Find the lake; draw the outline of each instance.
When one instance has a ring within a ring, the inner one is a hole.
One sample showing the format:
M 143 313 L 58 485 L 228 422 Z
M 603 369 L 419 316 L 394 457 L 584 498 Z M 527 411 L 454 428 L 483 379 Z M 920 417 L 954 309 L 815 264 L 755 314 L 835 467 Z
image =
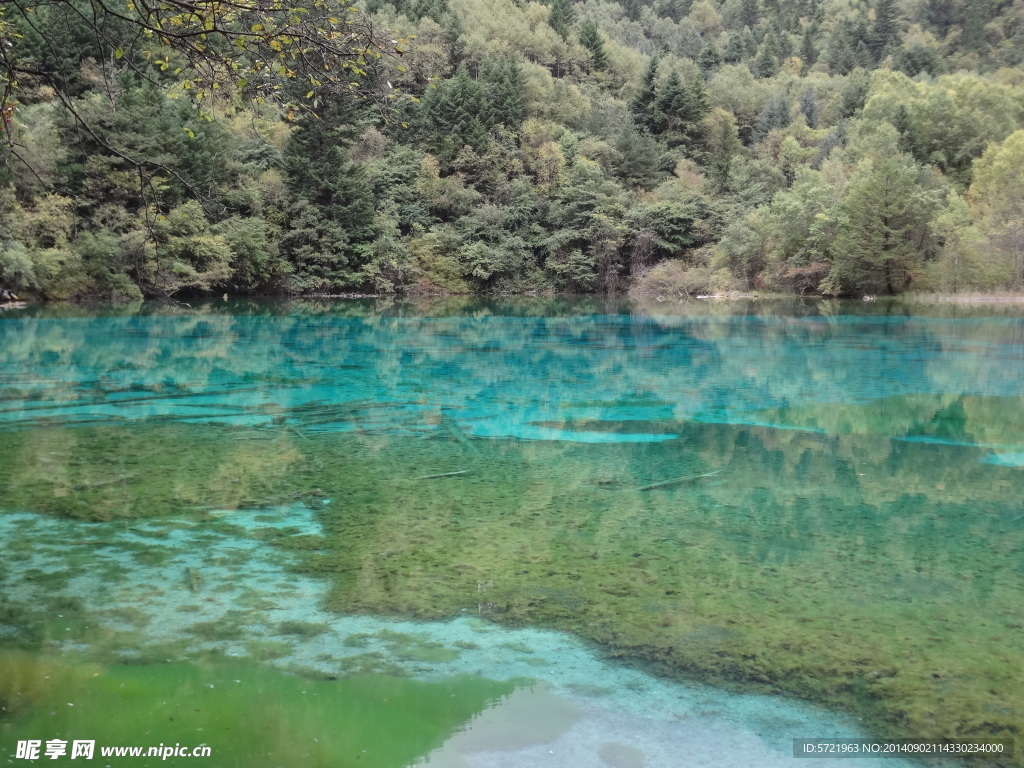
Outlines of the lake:
M 105 747 L 156 747 L 164 757 L 106 757 L 106 765 L 185 765 L 187 749 L 209 749 L 208 765 L 478 768 L 832 765 L 832 760 L 793 757 L 794 738 L 1012 739 L 1024 729 L 1024 308 L 825 302 L 650 302 L 550 299 L 497 302 L 449 299 L 430 303 L 275 301 L 105 307 L 32 307 L 0 313 L 0 750 L 15 763 L 29 740 L 61 740 Z M 1024 758 L 1003 752 L 985 765 L 1024 767 Z M 866 759 L 857 764 L 899 768 L 912 762 Z

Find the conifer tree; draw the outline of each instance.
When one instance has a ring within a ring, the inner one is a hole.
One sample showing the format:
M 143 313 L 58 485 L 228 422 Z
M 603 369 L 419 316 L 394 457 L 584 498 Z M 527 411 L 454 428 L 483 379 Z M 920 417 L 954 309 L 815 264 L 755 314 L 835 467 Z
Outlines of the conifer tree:
M 837 27 L 832 33 L 829 43 L 828 52 L 828 61 L 831 72 L 836 75 L 847 75 L 856 67 L 856 60 L 847 29 L 843 27 Z
M 801 113 L 804 115 L 808 126 L 813 129 L 818 128 L 819 112 L 814 91 L 810 86 L 801 93 L 799 105 Z
M 760 50 L 753 66 L 754 74 L 762 78 L 770 78 L 779 72 L 781 52 L 779 41 L 773 28 L 766 34 Z
M 734 64 L 743 61 L 746 56 L 746 50 L 741 33 L 733 32 L 729 37 L 723 55 L 723 61 Z
M 787 93 L 783 92 L 770 101 L 766 106 L 759 118 L 754 137 L 759 141 L 764 139 L 770 131 L 777 129 L 782 130 L 789 126 L 791 120 L 789 98 Z
M 875 163 L 865 161 L 850 181 L 847 194 L 838 210 L 838 229 L 835 244 L 835 258 L 829 280 L 843 292 L 860 291 L 891 294 L 902 292 L 908 285 L 912 274 L 924 258 L 917 233 L 925 230 L 932 213 L 927 196 L 920 194 L 916 170 L 911 162 L 903 156 L 897 156 Z
M 668 130 L 678 133 L 683 125 L 690 119 L 692 108 L 690 100 L 690 94 L 676 71 L 672 71 L 665 83 L 658 92 L 655 102 L 654 114 L 658 123 L 651 126 L 654 133 L 661 133 Z
M 598 71 L 603 71 L 607 69 L 609 65 L 608 56 L 604 49 L 603 40 L 596 24 L 593 20 L 588 18 L 581 25 L 579 36 L 580 43 L 591 52 L 593 59 L 593 68 Z
M 744 59 L 750 58 L 756 55 L 759 49 L 758 43 L 750 27 L 744 27 L 741 36 L 741 40 L 744 50 Z
M 855 66 L 867 69 L 871 69 L 874 63 L 874 56 L 868 44 L 863 40 L 858 40 L 853 49 L 853 58 Z
M 653 56 L 650 60 L 641 82 L 640 89 L 631 103 L 631 110 L 638 125 L 652 129 L 657 120 L 654 113 L 656 107 L 657 91 L 656 83 L 659 60 L 657 56 Z
M 697 62 L 700 69 L 705 77 L 709 77 L 722 63 L 722 56 L 715 45 L 713 41 L 709 41 L 700 54 Z
M 752 29 L 757 26 L 760 19 L 760 12 L 758 0 L 742 0 L 738 18 L 740 26 Z
M 627 17 L 631 20 L 638 21 L 640 17 L 642 6 L 641 0 L 622 0 L 621 4 L 626 13 Z
M 482 75 L 486 97 L 486 117 L 482 121 L 487 129 L 500 123 L 511 129 L 518 128 L 523 119 L 525 107 L 524 88 L 525 84 L 522 72 L 517 62 L 510 58 L 503 58 L 496 62 L 491 62 L 483 68 Z
M 867 41 L 867 46 L 876 61 L 884 57 L 885 50 L 899 35 L 897 15 L 896 0 L 878 0 L 875 9 L 875 16 L 874 23 Z
M 691 0 L 656 0 L 653 7 L 656 15 L 660 17 L 669 18 L 678 23 L 688 15 L 692 3 Z
M 989 3 L 984 0 L 971 0 L 964 3 L 963 41 L 966 46 L 975 51 L 981 51 L 984 47 L 985 40 L 984 33 L 984 27 L 988 23 L 991 10 Z
M 818 51 L 815 45 L 815 39 L 817 30 L 815 25 L 811 24 L 805 30 L 801 41 L 800 56 L 801 60 L 808 66 L 812 66 L 818 60 Z
M 452 65 L 456 67 L 462 62 L 465 57 L 465 46 L 461 39 L 464 30 L 460 21 L 457 15 L 453 13 L 448 13 L 445 18 L 444 29 L 444 41 L 448 49 L 448 57 Z
M 950 29 L 956 22 L 956 12 L 954 7 L 953 0 L 927 0 L 923 12 L 923 18 L 926 24 L 932 28 L 940 38 L 944 38 L 948 33 Z
M 570 28 L 575 19 L 575 12 L 568 0 L 552 0 L 551 8 L 548 19 L 548 23 L 559 35 L 564 40 L 568 40 L 570 32 Z
M 927 162 L 927 152 L 915 123 L 906 105 L 901 104 L 893 120 L 893 125 L 900 132 L 899 150 L 913 156 L 917 162 L 924 164 Z

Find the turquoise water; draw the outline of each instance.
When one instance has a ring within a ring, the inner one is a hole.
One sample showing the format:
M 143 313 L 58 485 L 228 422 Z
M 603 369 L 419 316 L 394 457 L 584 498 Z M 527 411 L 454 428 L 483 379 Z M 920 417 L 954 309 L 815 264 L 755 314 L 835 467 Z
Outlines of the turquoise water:
M 57 698 L 91 675 L 119 680 L 124 663 L 147 671 L 134 681 L 141 697 L 197 696 L 197 675 L 233 675 L 290 703 L 269 718 L 278 736 L 256 755 L 243 726 L 208 740 L 225 765 L 273 765 L 292 748 L 311 764 L 344 765 L 355 745 L 394 738 L 403 747 L 379 756 L 378 765 L 790 765 L 791 738 L 848 735 L 980 738 L 1017 736 L 1024 722 L 1024 318 L 1014 310 L 811 304 L 642 305 L 539 301 L 507 304 L 221 303 L 192 307 L 24 310 L 0 314 L 0 534 L 3 538 L 0 656 L 0 701 L 28 703 L 0 717 L 0 739 L 36 738 Z M 308 715 L 315 730 L 344 715 L 340 701 L 455 697 L 466 705 L 427 723 L 415 707 L 379 708 L 374 725 L 314 751 L 283 709 L 306 708 L 293 679 L 329 686 Z M 124 717 L 125 743 L 143 743 L 147 722 Z M 89 689 L 97 712 L 118 708 L 107 689 Z M 101 729 L 86 717 L 61 731 Z M 230 721 L 237 701 L 215 704 Z M 546 729 L 523 713 L 545 711 Z

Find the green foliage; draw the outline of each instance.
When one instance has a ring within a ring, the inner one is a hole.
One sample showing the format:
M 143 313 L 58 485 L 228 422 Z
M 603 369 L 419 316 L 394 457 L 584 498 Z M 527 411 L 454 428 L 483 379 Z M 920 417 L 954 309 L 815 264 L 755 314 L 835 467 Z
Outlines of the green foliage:
M 196 81 L 197 50 L 142 41 L 117 52 L 135 22 L 96 17 L 110 26 L 100 39 L 78 11 L 91 6 L 77 0 L 62 7 L 47 2 L 25 15 L 0 13 L 0 28 L 21 34 L 10 55 L 37 74 L 22 72 L 3 124 L 12 143 L 0 149 L 0 285 L 26 295 L 115 299 L 221 292 L 473 292 L 621 290 L 660 263 L 678 262 L 682 283 L 705 290 L 760 289 L 853 295 L 929 287 L 954 291 L 1024 286 L 1019 133 L 1024 127 L 1023 27 L 1006 3 L 939 0 L 830 3 L 789 0 L 657 0 L 582 7 L 566 0 L 537 4 L 511 0 L 372 0 L 366 18 L 389 39 L 415 38 L 406 57 L 377 59 L 378 45 L 315 85 L 290 58 L 276 2 L 248 8 L 274 22 L 229 60 L 218 48 L 209 82 Z M 332 22 L 310 13 L 321 32 L 349 30 L 357 16 L 346 10 Z M 196 20 L 180 7 L 177 22 L 187 33 Z M 162 9 L 155 21 L 176 24 Z
M 589 50 L 593 58 L 593 68 L 598 71 L 608 70 L 609 64 L 608 56 L 604 49 L 604 43 L 600 33 L 596 24 L 590 17 L 583 22 L 580 28 L 579 39 L 581 44 Z
M 934 195 L 923 181 L 921 173 L 907 157 L 901 155 L 877 161 L 870 159 L 863 161 L 851 178 L 846 196 L 839 206 L 834 261 L 823 290 L 827 293 L 846 295 L 858 292 L 894 294 L 907 290 L 929 253 L 929 224 L 938 206 Z
M 970 196 L 983 232 L 987 235 L 997 253 L 1011 265 L 1013 285 L 1018 288 L 1024 285 L 1024 130 L 1017 130 L 1001 144 L 991 144 L 976 165 L 974 181 L 970 189 Z

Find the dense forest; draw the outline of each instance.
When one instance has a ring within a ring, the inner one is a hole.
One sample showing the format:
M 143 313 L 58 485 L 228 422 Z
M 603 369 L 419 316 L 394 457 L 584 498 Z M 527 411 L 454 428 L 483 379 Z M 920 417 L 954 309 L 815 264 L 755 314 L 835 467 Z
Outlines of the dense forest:
M 838 295 L 1024 290 L 1024 0 L 549 0 L 373 0 L 347 13 L 403 44 L 389 55 L 360 58 L 352 87 L 321 91 L 315 76 L 248 60 L 248 67 L 280 78 L 220 77 L 195 90 L 188 59 L 172 47 L 133 57 L 141 32 L 117 17 L 89 24 L 97 0 L 5 5 L 0 14 L 2 59 L 11 64 L 1 82 L 5 143 L 0 149 L 0 287 L 42 298 L 167 298 L 199 293 L 483 293 L 644 291 L 667 295 L 760 291 Z M 279 12 L 297 17 L 307 9 L 284 3 Z M 242 42 L 235 58 L 253 57 Z

